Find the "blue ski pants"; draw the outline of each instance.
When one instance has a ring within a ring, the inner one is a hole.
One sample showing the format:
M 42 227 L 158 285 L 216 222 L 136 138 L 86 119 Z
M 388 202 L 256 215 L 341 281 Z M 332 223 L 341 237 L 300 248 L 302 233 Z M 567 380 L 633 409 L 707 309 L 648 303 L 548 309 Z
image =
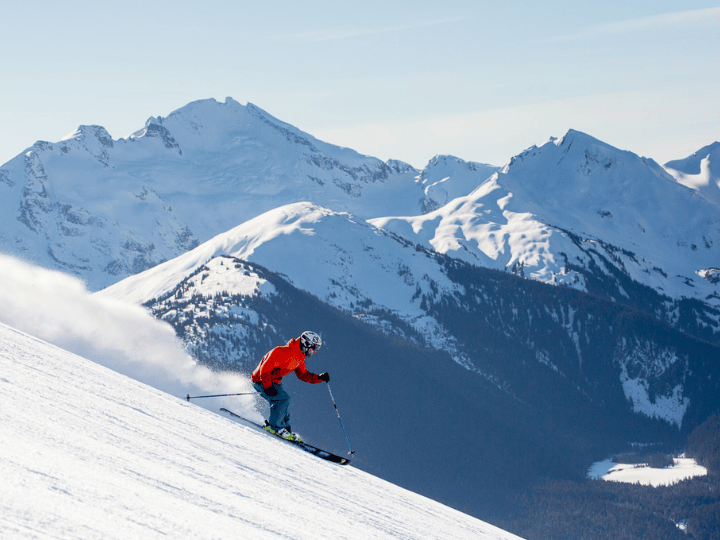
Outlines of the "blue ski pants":
M 284 428 L 291 432 L 289 405 L 291 400 L 290 395 L 284 390 L 281 383 L 274 383 L 273 385 L 277 391 L 277 396 L 268 396 L 264 391 L 262 383 L 253 383 L 253 387 L 259 392 L 261 397 L 268 401 L 270 408 L 270 414 L 268 420 L 269 425 L 276 431 Z

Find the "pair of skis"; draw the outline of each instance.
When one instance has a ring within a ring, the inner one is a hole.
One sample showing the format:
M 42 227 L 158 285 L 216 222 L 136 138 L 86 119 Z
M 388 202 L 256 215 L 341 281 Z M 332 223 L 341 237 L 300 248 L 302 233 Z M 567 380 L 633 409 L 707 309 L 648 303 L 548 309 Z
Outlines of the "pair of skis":
M 346 465 L 350 463 L 350 459 L 340 456 L 334 454 L 311 445 L 303 441 L 297 441 L 284 439 L 281 437 L 277 437 L 288 443 L 295 445 L 305 451 L 325 460 L 342 465 Z M 264 426 L 241 416 L 225 408 L 221 408 L 220 411 L 224 413 L 232 419 L 235 420 L 239 420 L 253 425 L 262 430 Z

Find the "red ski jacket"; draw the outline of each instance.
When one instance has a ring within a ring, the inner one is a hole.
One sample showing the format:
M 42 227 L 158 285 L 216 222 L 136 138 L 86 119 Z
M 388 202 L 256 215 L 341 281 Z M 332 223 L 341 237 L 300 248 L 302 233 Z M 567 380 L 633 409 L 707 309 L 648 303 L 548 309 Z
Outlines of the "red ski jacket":
M 264 388 L 269 388 L 274 383 L 280 383 L 283 377 L 294 371 L 297 377 L 301 380 L 308 383 L 315 384 L 322 382 L 318 375 L 308 371 L 305 365 L 305 356 L 300 349 L 300 338 L 291 340 L 284 346 L 280 346 L 276 347 L 267 353 L 263 358 L 252 374 L 252 383 L 261 382 Z

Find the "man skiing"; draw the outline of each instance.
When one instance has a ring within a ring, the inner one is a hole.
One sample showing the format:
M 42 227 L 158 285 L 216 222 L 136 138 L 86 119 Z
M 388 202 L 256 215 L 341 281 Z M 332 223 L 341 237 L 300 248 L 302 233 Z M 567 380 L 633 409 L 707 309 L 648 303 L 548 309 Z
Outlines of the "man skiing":
M 299 436 L 292 432 L 289 413 L 290 395 L 283 389 L 281 381 L 284 376 L 294 371 L 297 377 L 302 381 L 313 384 L 317 384 L 324 381 L 329 383 L 329 376 L 326 372 L 318 375 L 308 371 L 305 365 L 305 359 L 318 351 L 322 344 L 322 340 L 317 333 L 310 331 L 304 331 L 299 338 L 291 339 L 286 345 L 276 347 L 267 353 L 260 362 L 252 374 L 252 382 L 254 387 L 270 405 L 270 413 L 269 418 L 264 429 L 285 439 L 297 441 L 301 440 Z

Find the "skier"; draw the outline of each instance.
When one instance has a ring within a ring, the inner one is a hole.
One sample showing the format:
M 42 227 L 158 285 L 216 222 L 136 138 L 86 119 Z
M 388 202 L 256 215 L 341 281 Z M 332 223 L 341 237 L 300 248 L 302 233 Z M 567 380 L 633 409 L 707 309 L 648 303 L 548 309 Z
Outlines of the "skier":
M 327 372 L 318 375 L 308 371 L 305 365 L 305 359 L 318 351 L 322 344 L 322 340 L 317 333 L 310 331 L 304 331 L 299 338 L 291 339 L 286 345 L 276 347 L 267 353 L 260 362 L 252 374 L 252 382 L 254 387 L 270 405 L 270 413 L 269 418 L 264 429 L 287 440 L 300 441 L 300 437 L 292 432 L 289 413 L 290 395 L 283 389 L 281 381 L 283 377 L 293 371 L 299 379 L 307 383 L 316 384 L 324 381 L 328 383 L 330 378 Z

